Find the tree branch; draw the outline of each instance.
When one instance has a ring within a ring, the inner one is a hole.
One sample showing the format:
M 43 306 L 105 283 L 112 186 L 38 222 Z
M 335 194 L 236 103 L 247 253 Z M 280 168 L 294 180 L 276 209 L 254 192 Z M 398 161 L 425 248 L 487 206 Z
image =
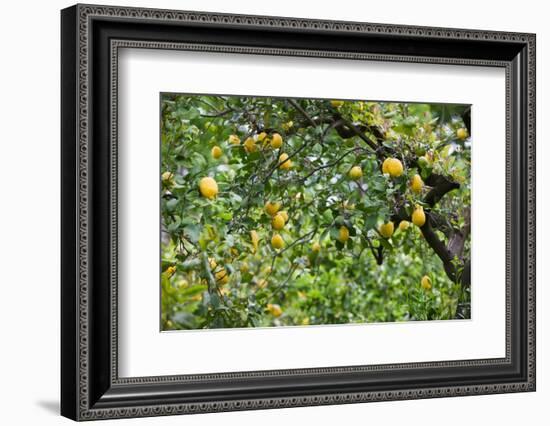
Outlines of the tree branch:
M 316 123 L 309 115 L 295 100 L 291 99 L 287 99 L 288 102 L 303 115 L 310 124 L 314 127 L 318 126 L 317 125 Z
M 433 187 L 428 193 L 424 199 L 424 201 L 432 207 L 447 193 L 454 189 L 458 189 L 460 186 L 459 184 L 450 180 L 444 176 L 436 174 L 431 174 L 426 181 L 426 185 Z
M 375 151 L 377 151 L 378 145 L 366 136 L 363 131 L 359 130 L 359 128 L 347 120 L 342 118 L 339 119 L 343 122 L 343 126 L 335 127 L 341 138 L 344 131 L 350 132 L 348 138 L 350 137 L 357 136 L 363 140 L 367 145 Z

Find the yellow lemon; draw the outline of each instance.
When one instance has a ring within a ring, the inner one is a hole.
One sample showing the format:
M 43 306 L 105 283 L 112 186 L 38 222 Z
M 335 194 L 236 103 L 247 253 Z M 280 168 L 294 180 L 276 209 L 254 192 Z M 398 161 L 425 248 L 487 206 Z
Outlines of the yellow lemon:
M 412 221 L 416 226 L 421 227 L 423 226 L 426 220 L 425 214 L 422 207 L 417 207 L 413 212 L 412 217 Z
M 261 142 L 266 138 L 267 134 L 265 132 L 261 132 L 257 137 L 257 141 Z
M 283 216 L 279 213 L 275 215 L 272 220 L 272 227 L 276 230 L 280 230 L 284 228 L 285 224 L 285 220 Z
M 283 140 L 280 134 L 276 133 L 274 133 L 271 138 L 271 147 L 275 149 L 277 149 L 281 147 L 283 143 Z
M 408 229 L 410 223 L 408 221 L 404 220 L 402 220 L 399 224 L 399 229 L 402 231 L 404 231 Z
M 214 146 L 211 150 L 211 154 L 214 159 L 219 159 L 223 154 L 223 153 L 222 149 L 218 146 Z
M 272 247 L 276 249 L 282 249 L 284 246 L 284 241 L 282 237 L 278 234 L 274 234 L 272 237 L 271 242 Z
M 257 286 L 260 288 L 265 288 L 267 286 L 268 282 L 266 279 L 261 279 L 257 282 Z
M 331 100 L 330 103 L 333 107 L 338 108 L 342 106 L 343 106 L 344 102 L 345 101 L 339 100 Z
M 166 275 L 170 276 L 169 277 L 173 275 L 176 271 L 176 267 L 174 266 L 169 266 L 166 270 Z
M 250 231 L 251 241 L 254 249 L 253 252 L 256 252 L 258 248 L 260 239 L 258 234 L 257 231 L 253 230 Z
M 431 289 L 432 287 L 431 279 L 426 275 L 424 275 L 421 280 L 421 287 L 425 290 L 427 291 Z
M 163 182 L 167 182 L 173 179 L 174 176 L 172 172 L 168 171 L 167 171 L 163 173 L 162 172 L 161 178 Z
M 287 212 L 285 211 L 280 211 L 279 214 L 280 215 L 282 216 L 286 224 L 287 221 L 288 222 L 289 217 Z
M 166 171 L 161 176 L 161 180 L 163 185 L 167 188 L 171 188 L 174 184 L 174 176 L 172 172 Z
M 207 198 L 211 199 L 215 197 L 218 193 L 218 187 L 217 183 L 213 178 L 209 177 L 205 177 L 200 180 L 199 184 L 199 188 L 201 195 Z
M 416 174 L 412 177 L 410 184 L 412 191 L 418 194 L 421 193 L 424 183 L 420 175 Z
M 273 216 L 278 212 L 281 207 L 281 203 L 277 202 L 273 202 L 267 201 L 264 206 L 264 209 L 267 214 L 271 216 Z
M 457 138 L 463 140 L 467 138 L 468 136 L 468 132 L 466 128 L 459 128 L 458 130 L 457 128 L 456 134 Z
M 393 177 L 398 177 L 402 175 L 403 173 L 403 166 L 400 160 L 391 157 L 387 163 L 387 172 Z
M 237 135 L 233 134 L 229 136 L 229 142 L 234 145 L 239 145 L 241 141 L 240 142 L 240 138 Z
M 355 166 L 351 168 L 349 172 L 349 177 L 354 180 L 357 180 L 361 178 L 362 176 L 362 170 L 360 166 Z
M 289 158 L 288 160 L 288 154 L 284 153 L 282 153 L 279 157 L 279 163 L 283 163 L 278 167 L 283 170 L 287 170 L 291 168 L 292 166 L 292 162 Z
M 392 221 L 385 223 L 380 225 L 379 230 L 380 234 L 385 238 L 389 238 L 393 235 L 394 229 L 394 225 Z
M 349 238 L 349 231 L 347 227 L 342 225 L 339 230 L 338 240 L 343 244 L 347 242 Z
M 272 315 L 277 318 L 281 316 L 283 312 L 281 308 L 278 304 L 267 304 L 267 309 L 271 315 Z
M 321 248 L 320 244 L 318 243 L 320 242 L 314 242 L 312 245 L 312 251 L 315 253 L 319 253 Z
M 221 270 L 215 273 L 215 278 L 218 283 L 223 285 L 228 283 L 229 279 L 229 276 L 225 268 L 222 267 Z
M 252 137 L 248 137 L 245 141 L 244 143 L 244 147 L 246 152 L 249 153 L 255 152 L 257 149 L 256 144 L 253 138 Z

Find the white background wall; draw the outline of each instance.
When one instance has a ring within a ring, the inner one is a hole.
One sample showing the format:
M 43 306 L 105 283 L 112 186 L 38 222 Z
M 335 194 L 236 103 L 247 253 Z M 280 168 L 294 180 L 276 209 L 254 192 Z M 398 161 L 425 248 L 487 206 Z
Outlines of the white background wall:
M 47 1 L 13 1 L 2 4 L 0 82 L 0 352 L 0 420 L 5 425 L 32 424 L 48 425 L 65 424 L 70 422 L 58 416 L 59 392 L 59 179 L 59 10 L 72 2 L 57 0 Z M 549 278 L 549 227 L 544 219 L 550 215 L 547 188 L 550 183 L 550 168 L 544 163 L 550 154 L 545 117 L 550 114 L 548 83 L 550 72 L 550 34 L 544 2 L 539 0 L 509 1 L 427 1 L 393 0 L 389 2 L 280 0 L 269 2 L 246 0 L 160 0 L 104 1 L 107 4 L 360 21 L 532 32 L 537 33 L 538 159 L 538 290 L 538 384 L 536 393 L 426 400 L 202 415 L 196 416 L 110 421 L 101 424 L 120 424 L 257 425 L 313 423 L 317 425 L 346 424 L 469 425 L 488 420 L 497 425 L 534 424 L 545 424 L 549 415 L 550 388 L 549 347 L 550 337 L 549 292 L 546 286 Z

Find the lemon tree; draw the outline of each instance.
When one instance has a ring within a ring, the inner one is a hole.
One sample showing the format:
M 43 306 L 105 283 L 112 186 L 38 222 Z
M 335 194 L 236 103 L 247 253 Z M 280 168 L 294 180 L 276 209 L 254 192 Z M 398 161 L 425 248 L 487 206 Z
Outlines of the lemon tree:
M 470 317 L 470 160 L 471 145 L 469 107 L 462 105 L 436 105 L 376 102 L 168 94 L 161 97 L 161 259 L 162 329 L 183 329 L 327 324 L 466 318 Z

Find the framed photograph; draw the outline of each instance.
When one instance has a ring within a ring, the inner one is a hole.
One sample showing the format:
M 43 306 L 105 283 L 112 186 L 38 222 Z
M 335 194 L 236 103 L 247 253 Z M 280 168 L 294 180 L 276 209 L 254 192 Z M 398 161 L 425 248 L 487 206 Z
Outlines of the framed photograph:
M 535 391 L 535 35 L 528 34 L 85 5 L 77 5 L 61 11 L 62 45 L 62 369 L 61 413 L 69 419 L 84 420 Z

